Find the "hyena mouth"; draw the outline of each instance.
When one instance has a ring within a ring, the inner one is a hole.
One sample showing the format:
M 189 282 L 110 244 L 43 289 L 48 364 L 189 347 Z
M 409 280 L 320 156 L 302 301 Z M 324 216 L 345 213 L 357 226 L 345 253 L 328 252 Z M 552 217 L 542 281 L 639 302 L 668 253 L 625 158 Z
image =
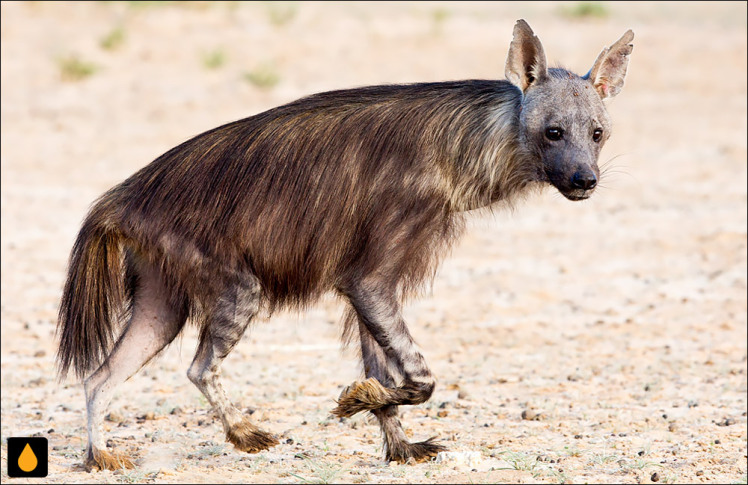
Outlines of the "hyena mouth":
M 582 191 L 561 192 L 568 200 L 575 201 L 579 201 L 588 199 L 591 196 L 592 192 L 591 190 L 584 190 Z

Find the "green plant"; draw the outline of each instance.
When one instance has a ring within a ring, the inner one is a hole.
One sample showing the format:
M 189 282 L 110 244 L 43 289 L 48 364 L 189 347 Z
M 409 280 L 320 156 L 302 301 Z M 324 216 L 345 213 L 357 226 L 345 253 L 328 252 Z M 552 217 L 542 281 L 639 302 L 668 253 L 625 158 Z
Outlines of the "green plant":
M 270 63 L 262 63 L 253 70 L 245 73 L 243 78 L 256 87 L 263 89 L 269 89 L 275 86 L 280 81 L 280 77 L 274 66 Z
M 503 459 L 511 465 L 512 469 L 520 471 L 534 471 L 538 464 L 537 459 L 529 455 L 519 452 L 506 451 L 501 453 Z
M 442 33 L 441 32 L 444 24 L 451 14 L 451 12 L 444 8 L 437 8 L 431 11 L 431 15 L 433 31 L 436 34 Z
M 203 55 L 203 65 L 208 69 L 217 69 L 224 65 L 226 61 L 226 53 L 221 49 L 219 48 L 214 50 Z
M 267 15 L 271 23 L 277 27 L 279 27 L 287 24 L 295 18 L 298 10 L 298 6 L 297 2 L 270 1 L 265 3 Z
M 560 9 L 562 14 L 568 17 L 577 18 L 588 18 L 592 17 L 599 18 L 603 18 L 609 16 L 609 11 L 607 6 L 598 2 L 577 2 L 576 4 L 569 6 L 562 6 Z
M 602 453 L 593 453 L 590 458 L 588 462 L 589 464 L 598 466 L 617 461 L 621 458 L 617 455 Z
M 158 472 L 151 472 L 147 473 L 141 470 L 135 469 L 129 470 L 123 468 L 121 474 L 117 475 L 118 482 L 123 483 L 143 483 L 154 480 L 158 474 Z
M 312 476 L 308 478 L 291 472 L 288 473 L 298 479 L 303 483 L 318 483 L 327 484 L 332 483 L 341 472 L 340 467 L 329 464 L 320 464 L 310 458 L 304 457 L 304 461 Z
M 58 59 L 58 64 L 62 80 L 67 81 L 78 81 L 86 78 L 94 74 L 98 70 L 98 66 L 95 64 L 81 60 L 77 55 L 73 54 Z
M 109 51 L 118 49 L 123 43 L 125 39 L 125 33 L 123 27 L 116 27 L 110 32 L 108 34 L 101 38 L 99 44 L 101 48 Z
M 211 445 L 198 449 L 197 454 L 204 456 L 219 456 L 223 454 L 226 448 L 226 445 Z

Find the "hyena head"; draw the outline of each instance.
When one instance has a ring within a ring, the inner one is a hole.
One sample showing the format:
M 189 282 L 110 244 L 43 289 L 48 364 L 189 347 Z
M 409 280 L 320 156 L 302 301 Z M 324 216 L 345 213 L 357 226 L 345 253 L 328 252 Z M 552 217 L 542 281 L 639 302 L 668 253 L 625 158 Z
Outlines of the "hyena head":
M 612 46 L 603 50 L 588 73 L 581 77 L 563 69 L 554 68 L 548 69 L 542 44 L 524 20 L 519 20 L 515 26 L 506 66 L 506 78 L 523 91 L 519 121 L 519 137 L 522 148 L 538 165 L 539 180 L 552 184 L 569 200 L 581 200 L 589 197 L 597 184 L 600 175 L 597 163 L 600 150 L 611 133 L 611 122 L 602 100 L 617 95 L 623 85 L 629 56 L 632 51 L 633 32 L 629 30 Z

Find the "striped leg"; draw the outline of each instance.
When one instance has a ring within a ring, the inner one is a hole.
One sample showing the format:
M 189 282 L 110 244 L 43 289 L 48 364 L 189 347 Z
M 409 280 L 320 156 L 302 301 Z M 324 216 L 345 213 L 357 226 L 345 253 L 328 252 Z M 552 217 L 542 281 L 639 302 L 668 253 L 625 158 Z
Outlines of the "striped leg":
M 260 295 L 260 284 L 254 277 L 232 287 L 220 298 L 213 312 L 209 317 L 200 335 L 200 341 L 196 355 L 188 371 L 188 377 L 201 391 L 218 414 L 224 427 L 227 441 L 235 445 L 237 449 L 252 453 L 258 452 L 278 444 L 277 440 L 270 434 L 254 426 L 229 400 L 220 381 L 220 364 L 240 340 L 249 323 L 259 309 Z
M 431 458 L 439 452 L 446 449 L 431 438 L 423 442 L 412 443 L 407 439 L 398 416 L 398 405 L 389 405 L 371 411 L 377 418 L 382 432 L 384 453 L 387 461 L 394 461 L 405 463 L 412 459 L 416 462 Z M 366 377 L 375 379 L 390 389 L 395 386 L 395 381 L 387 365 L 387 359 L 382 349 L 365 326 L 359 323 L 363 364 Z

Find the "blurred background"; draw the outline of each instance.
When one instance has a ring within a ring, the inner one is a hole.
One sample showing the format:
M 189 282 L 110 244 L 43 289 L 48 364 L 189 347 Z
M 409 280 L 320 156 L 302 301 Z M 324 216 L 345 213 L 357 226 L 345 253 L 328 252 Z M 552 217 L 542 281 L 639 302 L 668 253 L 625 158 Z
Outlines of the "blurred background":
M 231 2 L 95 2 L 3 2 L 0 7 L 1 101 L 2 454 L 6 437 L 41 433 L 51 440 L 50 481 L 205 481 L 204 466 L 221 467 L 209 480 L 435 481 L 746 482 L 746 4 L 742 2 Z M 419 439 L 438 434 L 451 449 L 480 452 L 481 464 L 433 463 L 420 468 L 382 465 L 378 429 L 361 416 L 341 423 L 328 417 L 339 390 L 359 375 L 356 352 L 338 352 L 340 303 L 330 298 L 305 314 L 282 314 L 255 328 L 227 361 L 224 371 L 232 399 L 253 411 L 265 427 L 292 440 L 269 452 L 249 457 L 231 451 L 198 391 L 184 377 L 196 342 L 194 331 L 126 384 L 111 405 L 121 419 L 110 431 L 116 444 L 141 457 L 141 468 L 132 475 L 85 475 L 76 470 L 85 437 L 85 406 L 79 384 L 54 382 L 54 325 L 68 254 L 88 207 L 99 195 L 170 148 L 203 131 L 319 91 L 376 84 L 480 78 L 502 79 L 513 24 L 524 17 L 542 40 L 549 63 L 586 74 L 599 52 L 631 27 L 636 35 L 626 84 L 620 95 L 608 103 L 615 130 L 599 161 L 609 169 L 593 199 L 574 205 L 549 189 L 510 210 L 477 216 L 422 298 L 409 305 L 405 313 L 441 384 L 430 404 L 403 410 L 403 422 Z M 137 419 L 151 411 L 158 420 Z M 309 459 L 293 459 L 303 449 Z

